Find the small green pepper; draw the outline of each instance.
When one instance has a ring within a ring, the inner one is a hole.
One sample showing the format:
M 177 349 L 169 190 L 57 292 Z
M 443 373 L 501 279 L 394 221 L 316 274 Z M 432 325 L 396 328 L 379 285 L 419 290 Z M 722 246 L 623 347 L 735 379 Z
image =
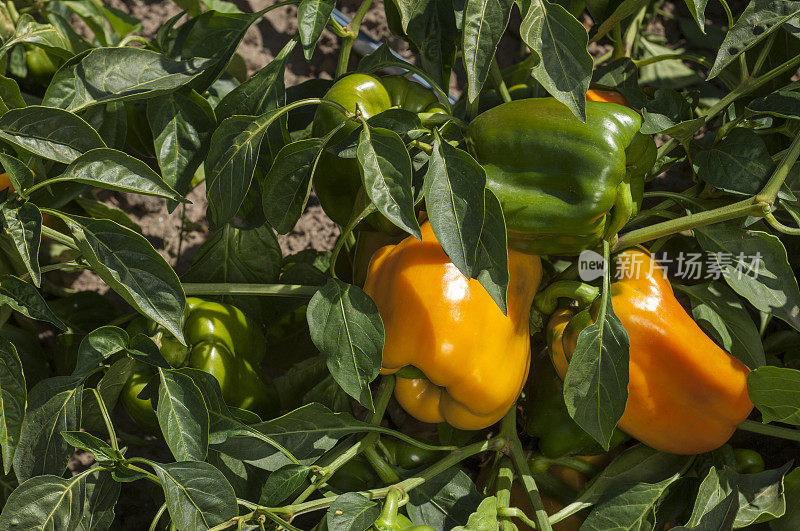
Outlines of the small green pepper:
M 143 319 L 135 319 L 128 328 L 129 334 L 142 333 L 153 337 L 160 345 L 160 352 L 172 367 L 189 367 L 201 370 L 214 376 L 220 385 L 224 400 L 228 405 L 251 411 L 265 418 L 272 418 L 279 413 L 279 400 L 274 386 L 270 380 L 257 372 L 266 352 L 266 341 L 260 328 L 235 306 L 188 297 L 183 329 L 189 347 L 181 344 L 167 331 Z M 138 364 L 126 385 L 122 400 L 132 417 L 144 428 L 152 431 L 157 422 L 149 400 L 142 400 L 136 397 L 155 373 L 150 366 Z

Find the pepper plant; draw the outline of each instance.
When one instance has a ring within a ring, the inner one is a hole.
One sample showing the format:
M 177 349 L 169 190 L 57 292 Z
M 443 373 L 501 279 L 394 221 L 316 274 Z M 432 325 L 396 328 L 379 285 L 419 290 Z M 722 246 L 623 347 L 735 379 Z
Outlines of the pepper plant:
M 258 1 L 260 11 L 246 12 L 223 0 L 175 0 L 183 11 L 144 37 L 140 21 L 97 0 L 0 1 L 0 368 L 0 529 L 110 529 L 133 517 L 121 510 L 121 493 L 144 492 L 135 515 L 151 529 L 464 529 L 800 529 L 800 292 L 795 274 L 800 266 L 800 81 L 800 2 L 785 0 L 624 0 L 418 0 L 362 0 L 346 22 L 333 0 Z M 96 190 L 159 197 L 179 224 L 191 190 L 204 188 L 209 232 L 188 270 L 175 272 L 127 211 L 97 199 Z M 237 51 L 247 31 L 273 10 L 296 19 L 297 30 L 268 64 L 248 77 Z M 291 233 L 311 201 L 317 201 L 340 231 L 334 247 L 282 256 L 277 236 Z M 340 42 L 336 70 L 288 87 L 283 77 L 290 61 L 312 61 L 324 30 Z M 362 57 L 355 54 L 366 15 L 377 12 L 411 51 L 403 58 L 384 43 Z M 94 274 L 109 290 L 74 290 L 71 272 Z M 624 260 L 634 255 L 653 265 L 634 283 Z M 87 467 L 68 466 L 76 450 L 93 456 Z

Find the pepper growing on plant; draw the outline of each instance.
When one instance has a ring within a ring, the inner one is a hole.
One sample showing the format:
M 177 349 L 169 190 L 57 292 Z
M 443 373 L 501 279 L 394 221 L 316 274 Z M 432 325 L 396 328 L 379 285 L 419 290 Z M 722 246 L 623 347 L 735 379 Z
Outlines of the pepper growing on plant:
M 679 454 L 697 454 L 713 450 L 726 442 L 739 424 L 748 416 L 753 407 L 747 393 L 746 381 L 749 370 L 744 364 L 717 346 L 699 327 L 675 298 L 665 273 L 653 260 L 649 253 L 639 250 L 628 250 L 620 254 L 620 259 L 639 266 L 622 271 L 622 278 L 611 285 L 611 299 L 614 311 L 628 333 L 630 340 L 630 374 L 627 406 L 617 426 L 633 437 L 658 450 Z M 551 358 L 559 376 L 563 379 L 581 331 L 597 318 L 597 304 L 576 314 L 572 309 L 563 309 L 554 313 L 548 322 L 547 333 Z M 548 296 L 546 290 L 536 298 L 538 305 L 548 313 Z
M 129 328 L 129 334 L 140 332 L 152 335 L 159 341 L 162 355 L 174 367 L 191 367 L 211 374 L 219 382 L 225 402 L 229 405 L 254 412 L 268 418 L 277 415 L 279 407 L 279 400 L 272 382 L 256 372 L 266 353 L 266 341 L 260 328 L 235 306 L 188 297 L 183 328 L 188 347 L 181 344 L 168 332 L 143 319 L 134 321 Z M 158 424 L 149 400 L 137 397 L 156 372 L 151 366 L 139 362 L 126 383 L 122 393 L 122 400 L 131 415 L 143 428 L 151 429 Z
M 420 370 L 426 377 L 410 379 L 398 377 L 394 395 L 402 407 L 414 417 L 424 422 L 447 422 L 456 428 L 470 430 L 481 429 L 498 421 L 514 403 L 526 380 L 530 358 L 530 345 L 528 325 L 529 308 L 541 278 L 541 264 L 538 257 L 509 250 L 508 315 L 504 315 L 478 280 L 465 278 L 452 263 L 442 249 L 429 223 L 422 226 L 422 242 L 410 236 L 397 245 L 381 247 L 372 257 L 364 288 L 376 303 L 385 327 L 382 374 L 391 374 L 410 364 Z
M 446 107 L 440 103 L 434 92 L 401 76 L 388 76 L 380 78 L 369 74 L 354 73 L 340 79 L 327 92 L 324 99 L 340 104 L 349 112 L 356 112 L 358 108 L 365 119 L 392 108 L 397 108 L 416 113 L 446 113 Z M 321 157 L 314 178 L 314 188 L 323 210 L 334 222 L 344 227 L 351 217 L 358 193 L 363 185 L 358 163 L 355 158 L 341 158 L 327 151 Z M 327 134 L 347 119 L 343 113 L 329 105 L 320 105 L 317 110 L 312 127 L 313 136 L 320 137 Z M 402 232 L 382 215 L 376 213 L 367 218 L 367 222 L 376 230 L 388 233 Z M 358 123 L 349 120 L 332 141 L 332 145 L 341 141 L 358 128 Z
M 655 145 L 652 139 L 640 133 L 641 118 L 636 111 L 614 103 L 587 101 L 585 124 L 578 120 L 567 107 L 552 98 L 530 98 L 502 104 L 481 114 L 470 123 L 467 134 L 467 143 L 476 159 L 486 171 L 487 187 L 493 191 L 502 204 L 508 229 L 509 247 L 518 251 L 536 255 L 573 255 L 597 245 L 603 238 L 612 239 L 641 206 L 645 174 L 655 162 Z

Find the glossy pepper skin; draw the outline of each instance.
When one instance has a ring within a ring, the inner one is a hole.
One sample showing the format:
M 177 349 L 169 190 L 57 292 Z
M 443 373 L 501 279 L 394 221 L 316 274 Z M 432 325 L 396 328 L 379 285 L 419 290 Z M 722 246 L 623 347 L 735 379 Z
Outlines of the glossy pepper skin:
M 613 237 L 638 210 L 642 197 L 644 176 L 655 161 L 655 145 L 652 139 L 639 133 L 641 118 L 636 111 L 615 103 L 586 101 L 586 124 L 575 118 L 567 107 L 552 98 L 529 98 L 504 103 L 477 116 L 468 127 L 467 142 L 475 157 L 486 171 L 487 185 L 502 203 L 508 229 L 509 247 L 519 251 L 536 255 L 573 255 L 597 245 L 605 237 Z
M 323 98 L 338 103 L 353 114 L 359 106 L 365 119 L 392 108 L 399 108 L 415 113 L 447 112 L 433 92 L 401 76 L 377 77 L 369 74 L 353 73 L 336 81 Z M 358 163 L 355 158 L 341 158 L 334 154 L 326 151 L 321 158 L 314 176 L 314 187 L 323 210 L 337 224 L 345 226 L 351 217 L 358 193 L 363 184 Z M 312 135 L 322 137 L 346 120 L 345 115 L 331 105 L 319 105 L 312 125 Z M 380 214 L 374 214 L 366 219 L 375 230 L 390 233 L 402 232 Z M 343 139 L 357 128 L 358 124 L 351 120 L 337 134 L 335 141 Z
M 538 257 L 509 250 L 508 316 L 504 315 L 477 279 L 466 279 L 450 261 L 440 246 L 429 223 L 422 225 L 422 243 L 410 236 L 397 245 L 383 247 L 374 254 L 369 267 L 364 289 L 376 303 L 385 327 L 382 374 L 390 374 L 409 364 L 424 372 L 427 379 L 397 379 L 394 396 L 405 410 L 420 421 L 433 423 L 446 422 L 459 429 L 474 430 L 486 427 L 498 421 L 515 401 L 526 380 L 530 358 L 530 346 L 528 324 L 529 308 L 541 278 L 541 263 Z
M 527 417 L 525 429 L 527 434 L 538 439 L 539 449 L 544 456 L 552 459 L 569 455 L 593 455 L 605 453 L 604 449 L 570 417 L 564 401 L 562 383 L 549 360 L 539 358 L 534 363 L 526 407 Z M 611 441 L 611 448 L 615 447 L 629 437 L 619 429 L 615 429 Z
M 630 337 L 630 374 L 627 405 L 618 427 L 633 437 L 658 450 L 678 454 L 697 454 L 717 449 L 729 439 L 740 422 L 747 418 L 753 406 L 747 394 L 746 381 L 749 370 L 744 364 L 717 346 L 699 327 L 678 302 L 660 266 L 653 263 L 649 253 L 637 249 L 622 252 L 624 262 L 639 266 L 626 268 L 622 278 L 611 285 L 612 306 Z M 570 320 L 570 310 L 561 310 L 553 315 L 548 324 L 551 355 L 559 376 L 563 379 L 580 331 L 595 319 L 585 311 Z
M 266 418 L 274 416 L 278 413 L 279 401 L 276 390 L 271 382 L 260 376 L 257 370 L 266 353 L 266 341 L 262 332 L 247 316 L 234 306 L 188 297 L 183 328 L 188 347 L 182 345 L 170 334 L 163 330 L 152 330 L 148 323 L 140 321 L 132 323 L 128 333 L 142 332 L 155 337 L 160 343 L 161 353 L 172 367 L 188 367 L 201 370 L 214 376 L 219 383 L 224 400 L 228 405 L 254 412 Z M 149 400 L 141 400 L 138 395 L 155 373 L 150 365 L 138 364 L 123 389 L 122 400 L 131 415 L 143 428 L 153 431 L 157 421 Z

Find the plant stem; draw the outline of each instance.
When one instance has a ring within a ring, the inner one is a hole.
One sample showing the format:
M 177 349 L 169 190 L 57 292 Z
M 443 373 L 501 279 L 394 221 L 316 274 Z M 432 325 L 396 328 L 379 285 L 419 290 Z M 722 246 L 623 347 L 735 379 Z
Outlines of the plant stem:
M 53 240 L 60 244 L 64 245 L 73 250 L 79 250 L 78 246 L 73 238 L 42 224 L 42 236 Z
M 376 499 L 385 497 L 391 489 L 400 489 L 406 493 L 422 484 L 426 481 L 440 474 L 456 465 L 465 459 L 483 452 L 497 450 L 506 446 L 508 441 L 501 435 L 487 440 L 476 442 L 450 454 L 419 473 L 396 484 L 381 488 L 360 492 L 369 499 Z M 324 498 L 277 508 L 267 508 L 273 513 L 291 517 L 327 508 L 335 501 L 337 497 Z
M 240 295 L 273 296 L 301 298 L 310 298 L 319 290 L 319 286 L 272 284 L 240 283 L 182 283 L 186 295 Z
M 634 230 L 622 235 L 613 246 L 613 251 L 617 251 L 671 234 L 749 215 L 761 217 L 765 214 L 764 208 L 768 208 L 768 204 L 751 198 L 722 207 L 655 224 L 641 229 Z
M 800 442 L 800 430 L 796 429 L 777 426 L 770 424 L 763 424 L 759 422 L 748 419 L 739 424 L 737 429 L 750 432 L 793 441 Z
M 516 404 L 514 404 L 503 419 L 501 425 L 500 437 L 507 438 L 507 449 L 518 474 L 525 488 L 531 507 L 534 511 L 534 518 L 540 531 L 552 531 L 547 514 L 544 508 L 538 488 L 528 466 L 522 446 L 517 434 L 516 417 Z
M 336 78 L 340 77 L 346 73 L 348 69 L 350 55 L 353 45 L 359 34 L 361 23 L 372 3 L 372 0 L 364 0 L 350 23 L 344 28 L 345 36 L 343 37 L 336 72 Z
M 497 89 L 503 101 L 507 103 L 513 101 L 503 78 L 503 77 L 495 56 L 491 63 L 490 70 L 490 74 Z

